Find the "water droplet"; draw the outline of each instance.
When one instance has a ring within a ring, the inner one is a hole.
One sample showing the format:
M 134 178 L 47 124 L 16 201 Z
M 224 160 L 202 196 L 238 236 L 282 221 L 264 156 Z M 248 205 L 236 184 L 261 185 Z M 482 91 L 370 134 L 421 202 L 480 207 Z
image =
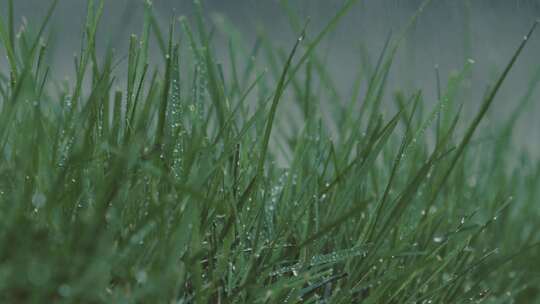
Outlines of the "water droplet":
M 434 242 L 439 243 L 443 242 L 445 239 L 443 236 L 435 236 L 433 239 Z
M 468 180 L 468 185 L 471 187 L 475 187 L 477 184 L 477 178 L 475 176 L 471 176 Z
M 142 284 L 144 284 L 147 280 L 148 277 L 146 271 L 142 270 L 139 270 L 136 275 L 136 279 L 137 283 Z
M 71 296 L 72 291 L 70 286 L 67 284 L 62 284 L 58 289 L 58 291 L 59 295 L 63 297 L 67 297 Z
M 32 197 L 32 204 L 34 207 L 39 209 L 39 208 L 43 207 L 46 203 L 46 196 L 42 193 L 40 192 L 36 192 Z

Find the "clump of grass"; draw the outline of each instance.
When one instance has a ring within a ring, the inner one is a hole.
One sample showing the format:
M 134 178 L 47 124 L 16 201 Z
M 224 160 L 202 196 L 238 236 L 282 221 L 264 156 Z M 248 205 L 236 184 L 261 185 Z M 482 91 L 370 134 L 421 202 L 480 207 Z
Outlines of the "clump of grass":
M 231 40 L 228 57 L 230 68 L 224 69 L 215 56 L 212 44 L 213 32 L 207 30 L 201 7 L 192 24 L 183 18 L 172 22 L 168 34 L 161 31 L 147 3 L 141 36 L 131 36 L 127 58 L 127 71 L 120 70 L 113 52 L 97 56 L 97 27 L 103 11 L 103 2 L 89 1 L 82 51 L 75 59 L 74 80 L 58 86 L 50 79 L 43 33 L 54 9 L 55 1 L 36 35 L 23 31 L 15 38 L 11 0 L 6 21 L 0 18 L 0 41 L 10 66 L 0 74 L 0 300 L 6 303 L 412 303 L 533 303 L 539 297 L 538 194 L 540 162 L 524 157 L 518 163 L 509 139 L 520 108 L 500 128 L 500 137 L 492 142 L 473 142 L 483 117 L 496 99 L 496 93 L 528 40 L 523 40 L 495 84 L 489 90 L 472 123 L 460 119 L 460 84 L 471 63 L 465 63 L 463 73 L 451 78 L 434 110 L 427 113 L 421 92 L 396 94 L 397 113 L 385 118 L 385 85 L 395 51 L 404 35 L 389 39 L 374 69 L 365 77 L 352 81 L 355 85 L 351 99 L 341 97 L 317 52 L 317 45 L 357 1 L 348 0 L 320 34 L 311 35 L 291 13 L 299 35 L 288 53 L 272 48 L 262 35 L 251 50 Z M 162 53 L 163 64 L 151 62 L 148 54 L 154 38 Z M 265 56 L 271 64 L 267 74 L 250 58 Z M 315 88 L 324 87 L 332 100 L 327 108 L 317 106 L 328 96 Z M 527 104 L 536 83 L 532 83 L 522 102 Z

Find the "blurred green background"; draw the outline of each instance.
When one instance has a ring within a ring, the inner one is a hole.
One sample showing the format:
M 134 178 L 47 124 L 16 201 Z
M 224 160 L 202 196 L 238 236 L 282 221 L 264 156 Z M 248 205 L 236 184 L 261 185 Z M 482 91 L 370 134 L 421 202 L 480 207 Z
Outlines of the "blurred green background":
M 468 58 L 474 59 L 475 65 L 469 83 L 471 89 L 468 96 L 464 96 L 465 107 L 473 110 L 498 71 L 503 67 L 529 27 L 540 14 L 540 0 L 435 0 L 424 10 L 399 51 L 389 80 L 390 88 L 410 91 L 421 88 L 428 102 L 434 102 L 436 98 L 435 65 L 439 67 L 443 87 L 451 73 L 460 69 Z M 349 94 L 354 77 L 361 71 L 362 58 L 373 63 L 381 49 L 387 36 L 391 32 L 397 35 L 423 1 L 415 0 L 365 0 L 359 2 L 326 40 L 320 52 L 331 72 L 336 85 L 342 94 Z M 278 47 L 289 48 L 296 34 L 291 27 L 282 0 L 202 0 L 209 20 L 226 20 L 238 30 L 249 48 L 254 43 L 257 33 L 265 32 Z M 56 71 L 64 71 L 53 76 L 59 80 L 74 73 L 72 55 L 78 51 L 86 7 L 86 0 L 60 0 L 51 28 L 53 47 L 48 61 L 56 66 Z M 139 33 L 142 25 L 143 0 L 108 0 L 100 32 L 99 47 L 103 49 L 110 45 L 117 49 L 118 55 L 124 55 L 130 33 Z M 503 118 L 511 111 L 525 92 L 528 84 L 540 68 L 540 38 L 534 37 L 505 83 L 486 123 Z M 330 19 L 343 1 L 339 0 L 289 0 L 288 6 L 302 18 L 311 17 L 309 31 L 313 36 Z M 535 92 L 533 105 L 517 128 L 515 139 L 519 147 L 525 147 L 536 154 L 540 154 L 540 123 L 536 118 L 540 113 L 540 94 Z M 21 27 L 27 22 L 35 28 L 51 1 L 45 0 L 19 0 L 15 2 L 16 20 Z M 194 7 L 191 0 L 154 0 L 155 13 L 165 26 L 173 16 L 194 16 Z M 0 9 L 5 13 L 6 1 L 0 1 Z M 222 60 L 227 67 L 227 58 L 222 53 Z M 5 67 L 5 62 L 0 61 L 0 67 Z M 217 37 L 216 43 L 224 42 Z

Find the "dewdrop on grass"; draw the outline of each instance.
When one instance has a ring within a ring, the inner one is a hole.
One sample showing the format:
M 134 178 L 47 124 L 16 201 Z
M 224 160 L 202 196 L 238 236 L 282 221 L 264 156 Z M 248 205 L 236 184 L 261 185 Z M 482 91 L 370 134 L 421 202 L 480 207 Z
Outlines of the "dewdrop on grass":
M 435 236 L 433 239 L 434 242 L 437 243 L 441 243 L 446 239 L 442 236 Z
M 38 209 L 43 207 L 46 203 L 46 197 L 43 193 L 39 192 L 36 192 L 32 197 L 32 204 L 34 207 Z

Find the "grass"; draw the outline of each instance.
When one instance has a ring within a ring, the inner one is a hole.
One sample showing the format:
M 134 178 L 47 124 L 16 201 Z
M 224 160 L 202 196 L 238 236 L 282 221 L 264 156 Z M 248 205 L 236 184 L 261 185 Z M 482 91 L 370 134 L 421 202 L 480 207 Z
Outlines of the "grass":
M 462 119 L 463 83 L 473 64 L 466 61 L 462 72 L 451 77 L 447 85 L 440 84 L 440 100 L 430 111 L 420 91 L 387 96 L 386 82 L 395 53 L 406 34 L 390 35 L 376 65 L 353 80 L 353 97 L 341 97 L 317 50 L 320 43 L 357 1 L 348 0 L 323 30 L 312 35 L 291 9 L 286 11 L 299 38 L 291 42 L 289 51 L 274 48 L 262 34 L 251 48 L 231 37 L 227 50 L 227 69 L 217 60 L 213 43 L 214 29 L 208 29 L 201 5 L 195 18 L 171 20 L 168 33 L 161 30 L 147 2 L 141 35 L 130 37 L 125 71 L 112 51 L 97 55 L 97 29 L 103 10 L 103 1 L 89 1 L 81 49 L 75 60 L 74 80 L 58 83 L 51 79 L 55 66 L 47 66 L 46 25 L 53 15 L 55 0 L 35 34 L 24 30 L 15 36 L 12 0 L 8 0 L 7 16 L 0 17 L 0 43 L 8 61 L 0 76 L 0 297 L 2 303 L 474 303 L 539 303 L 540 293 L 539 199 L 540 161 L 516 152 L 510 140 L 514 126 L 527 105 L 538 82 L 533 80 L 507 121 L 496 126 L 495 138 L 489 141 L 477 139 L 484 132 L 481 122 L 496 101 L 497 93 L 528 40 L 516 41 L 517 50 L 486 95 L 471 123 Z M 150 61 L 150 48 L 155 46 L 162 54 L 162 62 Z M 270 67 L 267 73 L 251 57 L 265 58 Z M 536 22 L 527 36 L 532 37 Z

